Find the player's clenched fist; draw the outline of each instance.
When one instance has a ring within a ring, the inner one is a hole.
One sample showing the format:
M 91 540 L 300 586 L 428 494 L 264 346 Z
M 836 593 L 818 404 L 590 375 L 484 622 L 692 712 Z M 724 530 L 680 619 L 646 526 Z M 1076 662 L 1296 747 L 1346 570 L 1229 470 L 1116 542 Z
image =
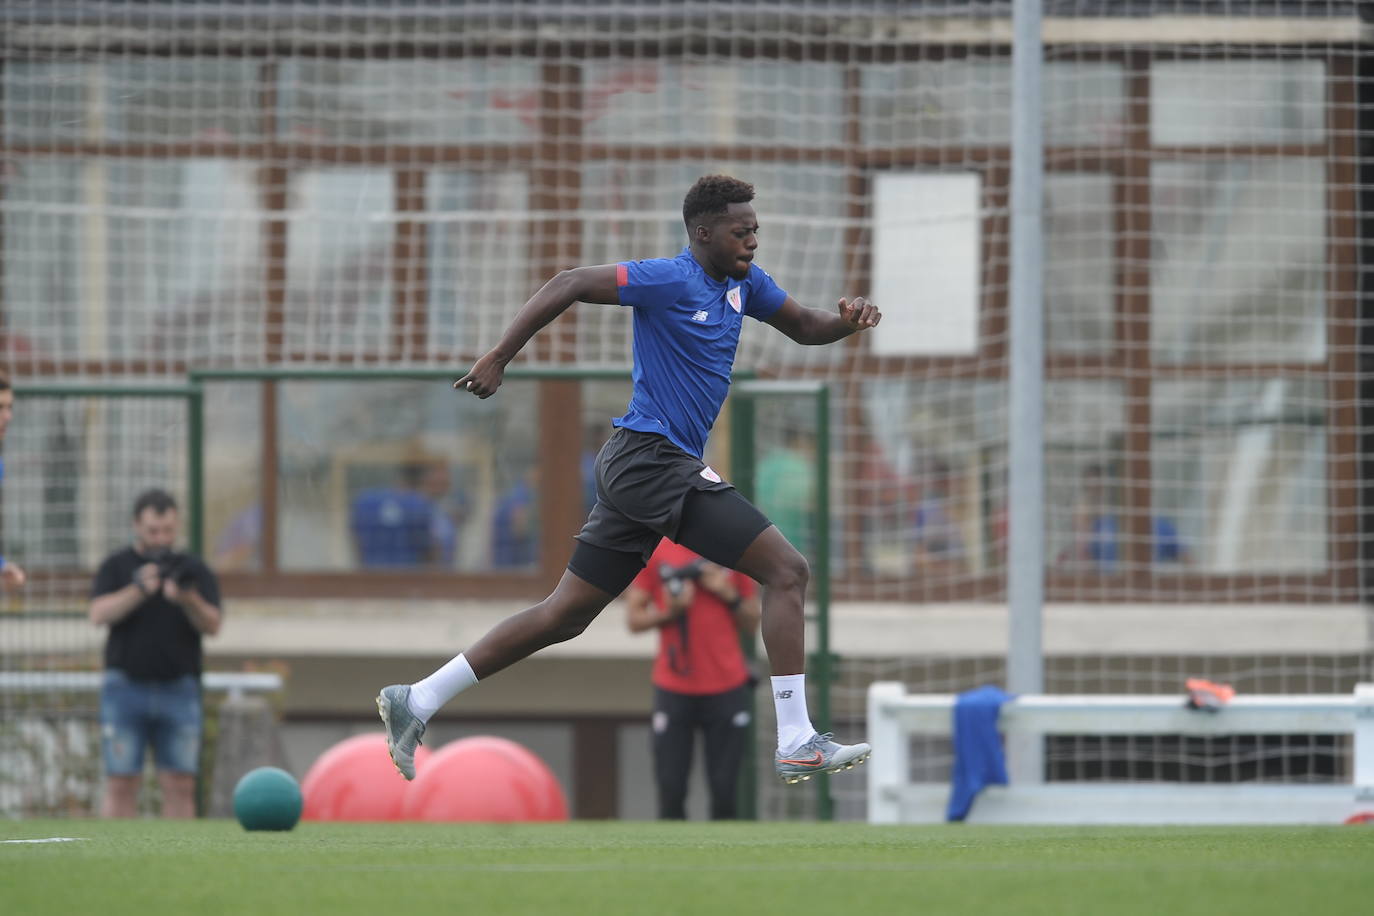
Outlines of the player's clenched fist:
M 454 382 L 453 387 L 458 390 L 466 391 L 482 399 L 489 397 L 497 391 L 503 382 L 505 362 L 493 353 L 488 353 L 475 364 L 468 374 Z
M 881 313 L 878 308 L 863 297 L 857 297 L 851 301 L 843 298 L 839 300 L 838 307 L 841 318 L 856 330 L 863 330 L 874 327 L 878 324 L 881 318 Z

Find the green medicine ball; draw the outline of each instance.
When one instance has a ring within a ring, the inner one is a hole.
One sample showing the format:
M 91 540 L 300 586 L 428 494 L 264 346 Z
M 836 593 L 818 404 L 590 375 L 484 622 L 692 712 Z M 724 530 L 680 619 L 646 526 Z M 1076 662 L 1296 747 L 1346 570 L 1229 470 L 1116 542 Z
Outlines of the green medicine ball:
M 295 778 L 284 770 L 274 767 L 259 767 L 248 772 L 238 781 L 233 794 L 233 807 L 236 818 L 247 831 L 262 830 L 283 831 L 293 829 L 302 814 L 303 801 L 302 792 Z

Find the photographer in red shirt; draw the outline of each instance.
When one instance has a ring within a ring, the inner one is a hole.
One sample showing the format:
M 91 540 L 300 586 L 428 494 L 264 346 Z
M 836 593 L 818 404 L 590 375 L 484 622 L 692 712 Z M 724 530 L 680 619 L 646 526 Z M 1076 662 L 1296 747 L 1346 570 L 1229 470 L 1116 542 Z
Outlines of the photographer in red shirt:
M 686 819 L 685 804 L 696 731 L 703 734 L 712 819 L 736 818 L 738 779 L 750 723 L 749 700 L 752 678 L 740 646 L 740 635 L 755 633 L 762 613 L 755 582 L 745 575 L 708 562 L 695 553 L 664 538 L 626 592 L 629 630 L 636 633 L 656 628 L 659 633 L 659 647 L 652 677 L 655 693 L 652 721 L 652 742 L 660 819 Z

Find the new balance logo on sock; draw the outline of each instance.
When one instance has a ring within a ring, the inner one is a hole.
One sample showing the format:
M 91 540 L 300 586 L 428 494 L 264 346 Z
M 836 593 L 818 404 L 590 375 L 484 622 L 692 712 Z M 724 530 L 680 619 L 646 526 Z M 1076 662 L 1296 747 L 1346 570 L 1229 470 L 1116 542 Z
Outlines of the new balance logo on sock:
M 782 700 L 790 699 L 793 695 L 793 691 L 789 689 L 777 691 L 774 694 L 775 699 Z

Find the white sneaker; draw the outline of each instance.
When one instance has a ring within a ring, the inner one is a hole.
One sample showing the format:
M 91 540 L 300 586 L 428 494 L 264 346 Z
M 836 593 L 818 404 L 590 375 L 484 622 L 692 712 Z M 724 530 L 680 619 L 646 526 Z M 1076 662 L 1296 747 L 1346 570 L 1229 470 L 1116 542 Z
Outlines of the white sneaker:
M 410 711 L 408 704 L 409 685 L 392 685 L 383 688 L 376 700 L 379 713 L 384 724 L 389 754 L 399 773 L 407 780 L 415 779 L 415 753 L 426 727 L 425 723 Z
M 852 745 L 842 745 L 831 740 L 833 736 L 829 733 L 815 735 L 795 751 L 786 755 L 775 753 L 775 767 L 780 778 L 787 784 L 793 784 L 810 779 L 815 773 L 836 773 L 853 768 L 867 760 L 871 753 L 871 746 L 865 742 Z

